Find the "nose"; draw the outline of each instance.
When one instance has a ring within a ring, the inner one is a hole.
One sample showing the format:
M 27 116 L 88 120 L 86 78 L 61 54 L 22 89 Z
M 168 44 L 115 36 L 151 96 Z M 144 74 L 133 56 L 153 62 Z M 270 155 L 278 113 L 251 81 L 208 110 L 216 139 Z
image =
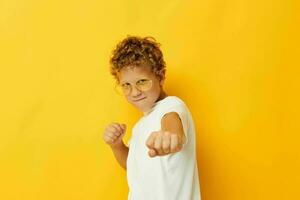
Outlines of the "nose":
M 139 96 L 141 93 L 140 89 L 139 91 L 135 86 L 130 89 L 132 89 L 131 93 L 133 97 Z

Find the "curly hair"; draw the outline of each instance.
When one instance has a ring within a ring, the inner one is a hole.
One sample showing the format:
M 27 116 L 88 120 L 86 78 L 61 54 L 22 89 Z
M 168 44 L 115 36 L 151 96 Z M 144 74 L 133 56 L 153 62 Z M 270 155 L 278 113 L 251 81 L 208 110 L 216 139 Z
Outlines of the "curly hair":
M 165 69 L 166 65 L 163 56 L 162 52 L 160 49 L 160 43 L 156 42 L 155 38 L 149 36 L 145 37 L 131 36 L 128 35 L 127 37 L 117 44 L 116 48 L 112 52 L 110 60 L 110 72 L 115 78 L 118 84 L 119 82 L 117 73 L 123 68 L 128 66 L 137 67 L 146 64 L 151 67 L 151 71 L 157 76 L 161 70 Z

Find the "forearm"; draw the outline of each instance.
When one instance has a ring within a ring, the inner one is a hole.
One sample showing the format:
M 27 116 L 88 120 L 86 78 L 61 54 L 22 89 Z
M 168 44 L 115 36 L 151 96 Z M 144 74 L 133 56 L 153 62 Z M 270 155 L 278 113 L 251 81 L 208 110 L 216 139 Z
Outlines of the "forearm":
M 123 142 L 118 146 L 111 147 L 115 157 L 118 162 L 121 166 L 122 167 L 126 170 L 127 166 L 126 165 L 128 154 L 129 149 Z

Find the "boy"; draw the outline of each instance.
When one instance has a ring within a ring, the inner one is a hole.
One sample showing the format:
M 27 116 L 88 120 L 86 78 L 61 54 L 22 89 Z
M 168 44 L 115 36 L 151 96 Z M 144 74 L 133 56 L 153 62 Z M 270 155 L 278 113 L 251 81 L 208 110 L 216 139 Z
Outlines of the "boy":
M 128 102 L 141 111 L 143 115 L 133 127 L 132 134 L 127 147 L 122 140 L 126 130 L 126 124 L 112 123 L 107 126 L 104 132 L 103 137 L 104 141 L 109 144 L 118 162 L 127 172 L 127 177 L 129 188 L 128 200 L 201 200 L 196 157 L 195 129 L 191 114 L 185 103 L 179 97 L 173 96 L 168 96 L 163 89 L 163 85 L 165 78 L 165 64 L 162 53 L 157 42 L 151 37 L 139 37 L 129 36 L 119 43 L 114 51 L 110 60 L 111 68 L 111 74 L 115 77 L 117 84 L 123 92 Z

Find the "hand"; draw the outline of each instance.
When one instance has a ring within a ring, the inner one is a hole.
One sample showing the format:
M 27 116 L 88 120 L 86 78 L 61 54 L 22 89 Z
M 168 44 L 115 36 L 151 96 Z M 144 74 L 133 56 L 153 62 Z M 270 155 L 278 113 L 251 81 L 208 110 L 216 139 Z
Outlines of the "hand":
M 161 156 L 180 151 L 182 149 L 183 139 L 180 135 L 172 133 L 167 131 L 161 131 L 155 131 L 151 133 L 146 142 L 146 145 L 149 149 L 148 153 L 150 157 Z
M 103 140 L 112 147 L 118 146 L 119 145 L 123 142 L 122 139 L 125 134 L 126 130 L 126 125 L 124 124 L 114 123 L 110 123 L 106 128 L 103 135 Z

